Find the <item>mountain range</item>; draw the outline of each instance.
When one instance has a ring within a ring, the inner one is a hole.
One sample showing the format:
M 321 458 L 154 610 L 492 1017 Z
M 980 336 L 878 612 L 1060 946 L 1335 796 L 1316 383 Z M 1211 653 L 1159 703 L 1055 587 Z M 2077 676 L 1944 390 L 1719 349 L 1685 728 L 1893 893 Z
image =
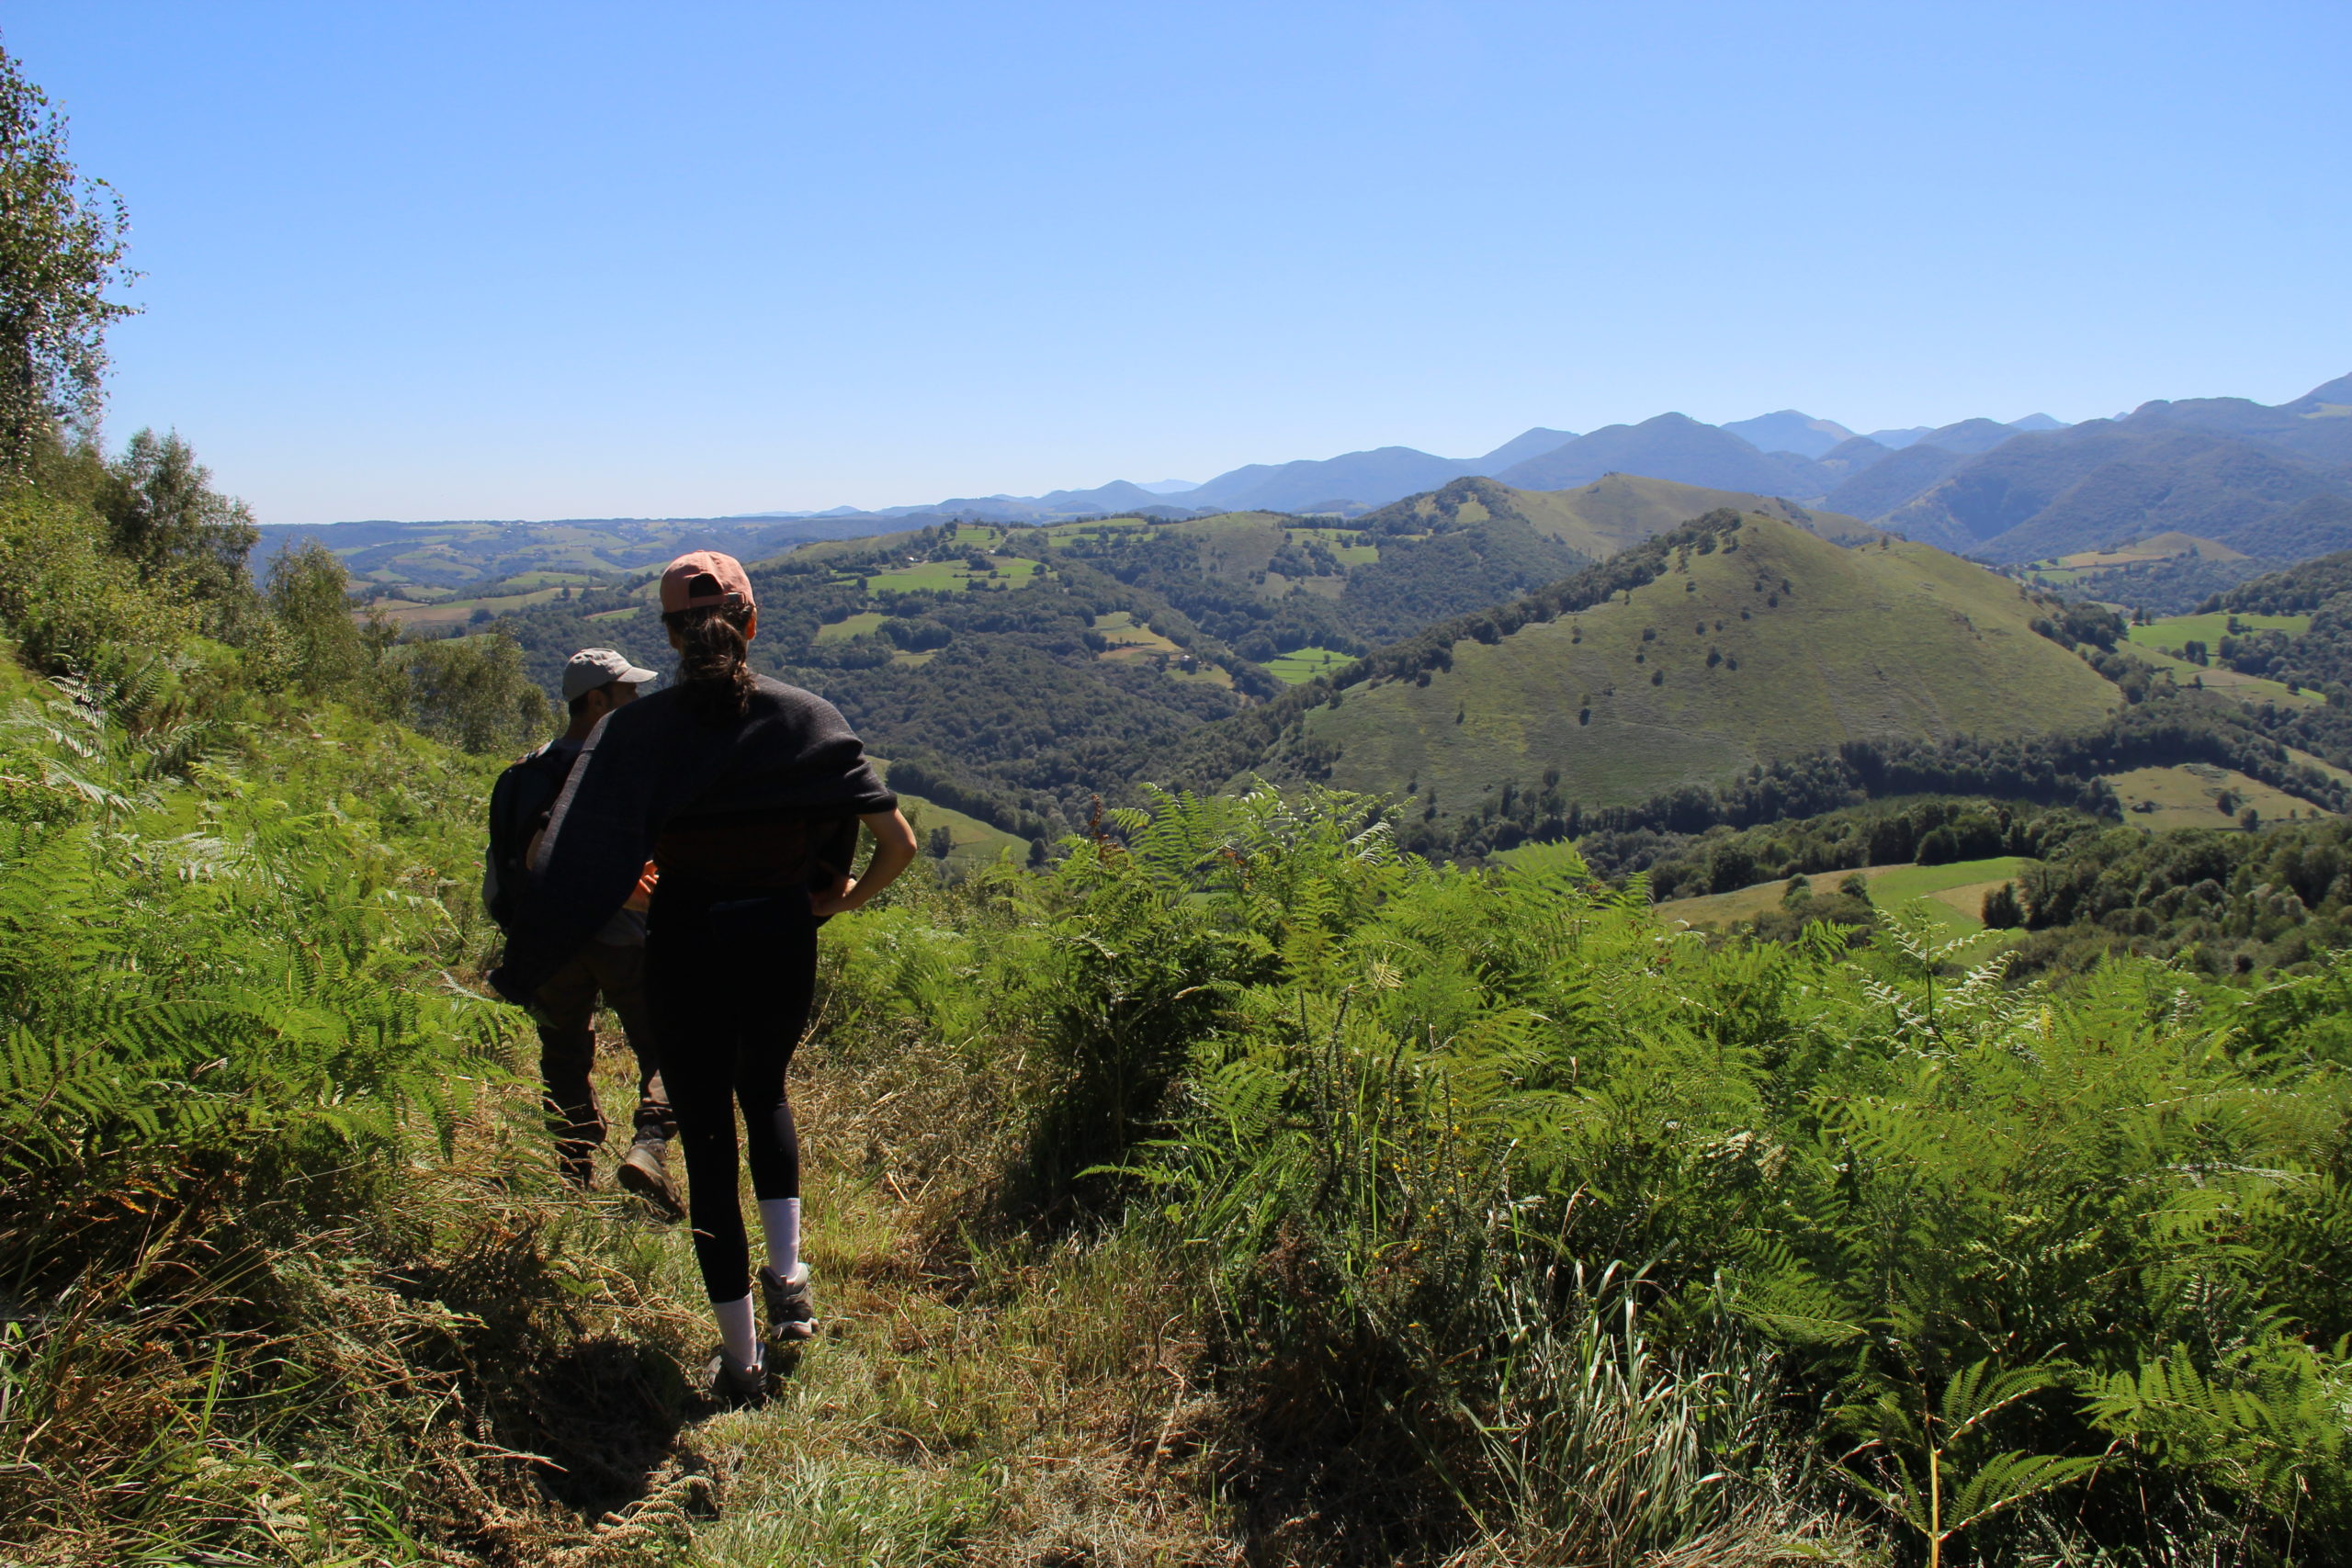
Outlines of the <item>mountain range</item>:
M 730 549 L 750 558 L 804 540 L 864 536 L 953 519 L 1032 525 L 1116 514 L 1164 520 L 1244 512 L 1357 518 L 1466 479 L 1489 479 L 1515 492 L 1569 491 L 1617 474 L 1761 497 L 1853 519 L 1979 560 L 2021 567 L 2167 534 L 2212 542 L 2195 580 L 2173 585 L 2198 596 L 2352 541 L 2352 375 L 2277 406 L 2226 397 L 2151 401 L 2118 417 L 2067 425 L 2041 413 L 2005 423 L 1977 417 L 1939 427 L 1854 434 L 1842 424 L 1788 409 L 1717 427 L 1674 412 L 1582 434 L 1535 426 L 1476 458 L 1449 458 L 1399 446 L 1230 470 L 1197 486 L 1122 482 L 1033 497 L 953 498 L 929 506 L 676 520 L 593 520 L 553 523 L 356 524 L 264 529 L 264 559 L 298 537 L 325 539 L 358 577 L 390 589 L 409 582 L 445 592 L 534 571 L 607 572 L 639 569 L 692 544 Z
M 2172 531 L 2212 539 L 2266 563 L 2265 533 L 2315 536 L 2329 548 L 2352 547 L 2352 536 L 2326 531 L 2335 513 L 2305 503 L 2352 497 L 2352 375 L 2275 407 L 2233 397 L 2151 401 L 2115 418 L 2068 425 L 2045 414 L 1857 434 L 1839 423 L 1790 409 L 1713 426 L 1675 412 L 1581 434 L 1537 426 L 1475 459 L 1446 457 L 1399 446 L 1230 470 L 1188 490 L 1125 482 L 1027 497 L 962 498 L 862 514 L 843 508 L 816 516 L 899 522 L 953 516 L 1001 522 L 1037 522 L 1114 513 L 1166 517 L 1238 510 L 1356 516 L 1469 477 L 1488 478 L 1520 491 L 1572 490 L 1611 474 L 1636 475 L 1712 489 L 1772 496 L 1868 521 L 1896 534 L 1988 561 L 2023 563 Z
M 764 517 L 899 520 L 955 517 L 989 522 L 1044 522 L 1117 513 L 1167 516 L 1203 512 L 1250 511 L 1359 513 L 1466 477 L 1488 477 L 1520 489 L 1571 488 L 1616 471 L 1708 487 L 1817 500 L 1849 475 L 1898 450 L 1925 446 L 1946 453 L 1974 454 L 2024 433 L 2068 428 L 2041 413 L 2005 425 L 1979 418 L 1936 429 L 1886 430 L 1860 436 L 1834 422 L 1786 410 L 1715 427 L 1674 412 L 1584 434 L 1535 426 L 1478 457 L 1445 457 L 1405 446 L 1385 446 L 1322 459 L 1246 465 L 1186 489 L 1168 480 L 1146 486 L 1122 480 L 1090 489 L 1057 490 L 1039 496 L 954 497 L 925 505 L 759 514 Z

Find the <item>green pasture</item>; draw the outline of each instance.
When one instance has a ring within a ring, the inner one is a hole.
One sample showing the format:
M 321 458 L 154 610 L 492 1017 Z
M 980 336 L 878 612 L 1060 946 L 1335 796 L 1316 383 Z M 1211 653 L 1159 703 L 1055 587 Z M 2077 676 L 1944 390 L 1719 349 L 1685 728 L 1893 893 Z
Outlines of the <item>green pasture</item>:
M 1307 647 L 1281 655 L 1263 666 L 1276 678 L 1289 684 L 1301 684 L 1342 667 L 1352 660 L 1354 656 L 1324 648 Z
M 1864 868 L 1859 873 L 1866 881 L 1871 901 L 1881 911 L 1917 910 L 1945 941 L 1972 937 L 1985 931 L 1980 912 L 1984 896 L 2004 883 L 2016 880 L 2029 862 L 2019 857 L 2006 856 L 1927 866 L 1905 863 Z M 1755 919 L 1783 903 L 1789 884 L 1781 878 L 1726 893 L 1671 900 L 1657 907 L 1662 917 L 1698 927 L 1727 929 Z M 1827 871 L 1809 875 L 1808 884 L 1816 894 L 1831 893 L 1852 871 Z
M 940 827 L 947 828 L 955 842 L 946 862 L 954 869 L 971 871 L 993 864 L 1003 852 L 1011 849 L 1023 864 L 1029 851 L 1028 841 L 980 820 L 919 795 L 899 790 L 899 802 L 927 855 L 930 835 Z M 888 783 L 889 764 L 886 759 L 871 758 Z
M 2309 615 L 2263 615 L 2244 613 L 2216 612 L 2165 617 L 2129 629 L 2129 639 L 2137 646 L 2175 652 L 2192 640 L 2203 642 L 2210 649 L 2217 647 L 2223 637 L 2230 636 L 2229 624 L 2234 620 L 2243 631 L 2278 630 L 2291 637 L 2303 635 L 2312 620 Z
M 840 621 L 831 623 L 820 627 L 813 640 L 818 643 L 842 641 L 874 633 L 888 617 L 882 611 L 854 613 Z

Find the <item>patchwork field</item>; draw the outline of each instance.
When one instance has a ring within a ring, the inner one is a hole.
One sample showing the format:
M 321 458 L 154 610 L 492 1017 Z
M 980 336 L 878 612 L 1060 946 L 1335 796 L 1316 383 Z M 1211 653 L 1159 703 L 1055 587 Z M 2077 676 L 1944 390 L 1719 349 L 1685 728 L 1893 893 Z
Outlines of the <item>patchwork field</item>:
M 1137 625 L 1131 611 L 1105 613 L 1093 617 L 1093 629 L 1106 637 L 1111 645 L 1096 655 L 1097 660 L 1119 662 L 1155 662 L 1170 679 L 1216 685 L 1230 690 L 1232 676 L 1219 666 L 1194 660 L 1182 647 L 1146 626 Z
M 1287 544 L 1316 545 L 1329 552 L 1342 569 L 1372 565 L 1379 560 L 1379 548 L 1356 527 L 1343 525 L 1316 525 L 1285 514 L 1259 512 L 1238 512 L 1171 523 L 1152 523 L 1137 518 L 1117 518 L 1100 523 L 1057 525 L 1037 532 L 1051 543 L 1063 544 L 1103 533 L 1150 527 L 1195 543 L 1202 572 L 1210 579 L 1232 586 L 1250 586 L 1265 597 L 1280 597 L 1295 585 L 1336 598 L 1344 588 L 1344 577 L 1287 577 L 1271 570 L 1272 559 Z
M 1074 538 L 1091 536 L 1106 536 L 1115 534 L 1147 529 L 1156 525 L 1150 519 L 1128 516 L 1093 521 L 1055 524 L 1040 527 L 1031 536 L 1056 544 Z

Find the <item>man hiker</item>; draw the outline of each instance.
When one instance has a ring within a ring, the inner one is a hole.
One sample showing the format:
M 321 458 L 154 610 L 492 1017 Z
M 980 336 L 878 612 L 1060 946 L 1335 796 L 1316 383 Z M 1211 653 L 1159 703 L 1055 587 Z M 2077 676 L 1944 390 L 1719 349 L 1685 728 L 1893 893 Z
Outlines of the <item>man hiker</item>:
M 548 1120 L 563 1177 L 582 1190 L 593 1183 L 594 1155 L 607 1134 L 591 1083 L 598 997 L 617 1014 L 637 1063 L 639 1087 L 634 1140 L 615 1172 L 619 1183 L 673 1219 L 684 1212 L 665 1168 L 665 1150 L 676 1127 L 662 1080 L 660 1055 L 646 1009 L 644 984 L 645 920 L 655 874 L 649 861 L 628 899 L 569 961 L 538 986 L 532 1010 L 541 1043 L 540 1065 Z M 503 771 L 492 791 L 484 900 L 494 919 L 510 930 L 529 882 L 531 857 L 585 742 L 605 715 L 635 699 L 639 686 L 657 678 L 611 649 L 585 649 L 567 662 L 561 689 L 570 715 L 565 733 Z

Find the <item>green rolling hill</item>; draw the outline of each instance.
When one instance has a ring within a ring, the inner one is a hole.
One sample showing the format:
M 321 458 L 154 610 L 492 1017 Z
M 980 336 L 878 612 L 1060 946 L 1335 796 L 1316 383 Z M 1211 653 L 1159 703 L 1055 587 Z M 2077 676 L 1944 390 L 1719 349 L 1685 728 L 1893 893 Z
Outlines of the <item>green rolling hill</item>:
M 2031 629 L 2042 609 L 2008 581 L 1931 547 L 1895 541 L 1846 549 L 1781 518 L 1749 513 L 1733 532 L 1656 549 L 1661 569 L 1648 581 L 1597 595 L 1561 584 L 1568 611 L 1502 630 L 1490 622 L 1415 671 L 1378 678 L 1306 702 L 1263 754 L 1233 773 L 1311 773 L 1343 788 L 1419 795 L 1423 811 L 1455 819 L 1482 811 L 1508 784 L 1593 804 L 1631 803 L 1687 784 L 1718 783 L 1753 765 L 1860 740 L 2012 737 L 2095 726 L 2120 702 L 2118 690 L 2073 653 Z M 1643 575 L 1630 558 L 1586 577 L 1625 583 Z

